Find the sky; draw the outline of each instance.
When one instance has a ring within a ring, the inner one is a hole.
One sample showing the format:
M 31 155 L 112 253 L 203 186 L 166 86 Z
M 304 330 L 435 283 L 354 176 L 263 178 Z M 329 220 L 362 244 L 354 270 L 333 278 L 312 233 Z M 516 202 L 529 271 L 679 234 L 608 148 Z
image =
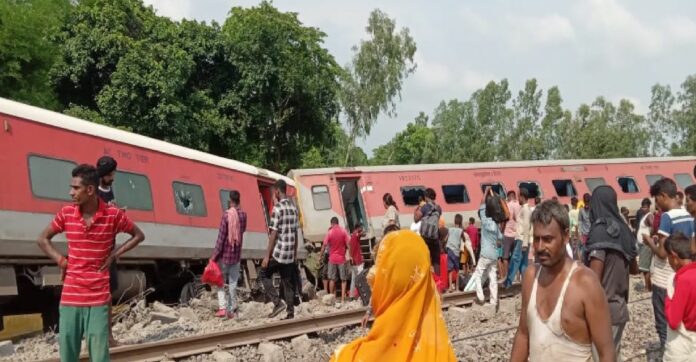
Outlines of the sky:
M 527 79 L 536 78 L 542 89 L 559 86 L 565 107 L 573 111 L 582 103 L 590 103 L 599 95 L 615 102 L 623 98 L 633 101 L 638 113 L 648 112 L 651 88 L 655 83 L 670 84 L 675 91 L 688 75 L 696 73 L 696 2 L 692 1 L 608 0 L 579 0 L 561 1 L 547 0 L 507 1 L 497 0 L 479 1 L 445 0 L 433 1 L 397 0 L 374 1 L 364 0 L 339 1 L 321 0 L 275 0 L 273 5 L 283 11 L 296 12 L 303 24 L 319 28 L 327 34 L 324 45 L 341 65 L 348 64 L 352 55 L 351 47 L 367 37 L 365 30 L 369 13 L 378 7 L 396 21 L 397 27 L 408 27 L 417 45 L 417 71 L 404 82 L 396 117 L 381 116 L 369 136 L 357 143 L 370 155 L 375 147 L 385 143 L 400 131 L 422 111 L 430 115 L 441 101 L 457 98 L 463 100 L 492 80 L 508 79 L 514 97 Z M 252 0 L 143 0 L 161 15 L 177 20 L 184 18 L 223 23 L 232 7 L 251 7 L 260 2 Z

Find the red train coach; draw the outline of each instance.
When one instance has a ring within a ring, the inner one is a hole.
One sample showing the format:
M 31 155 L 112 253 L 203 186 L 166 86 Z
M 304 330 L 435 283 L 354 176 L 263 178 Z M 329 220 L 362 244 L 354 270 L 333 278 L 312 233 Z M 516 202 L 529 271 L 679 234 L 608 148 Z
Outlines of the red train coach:
M 696 162 L 696 157 L 667 157 L 623 159 L 498 162 L 460 164 L 401 165 L 293 170 L 287 175 L 295 180 L 302 214 L 305 239 L 315 242 L 322 241 L 331 217 L 336 216 L 351 229 L 357 221 L 368 226 L 368 240 L 381 236 L 384 208 L 382 198 L 385 193 L 391 193 L 398 206 L 401 226 L 407 229 L 412 222 L 414 210 L 425 188 L 433 188 L 437 194 L 437 201 L 443 209 L 443 216 L 448 224 L 452 224 L 455 213 L 461 213 L 466 221 L 471 216 L 475 216 L 483 197 L 483 191 L 488 185 L 504 197 L 508 189 L 517 191 L 524 186 L 534 195 L 546 199 L 557 197 L 561 203 L 569 204 L 572 196 L 580 197 L 600 185 L 610 185 L 617 191 L 620 205 L 627 206 L 632 213 L 639 208 L 641 199 L 649 196 L 649 186 L 662 177 L 674 178 L 681 190 L 694 183 L 691 173 Z M 367 252 L 369 246 L 366 242 L 363 251 Z
M 147 264 L 171 274 L 205 262 L 212 253 L 223 210 L 227 207 L 228 189 L 240 190 L 242 206 L 248 214 L 248 226 L 245 235 L 242 257 L 247 260 L 263 258 L 268 241 L 267 223 L 272 205 L 270 188 L 277 179 L 284 179 L 288 182 L 290 195 L 294 195 L 294 181 L 281 175 L 233 160 L 215 156 L 165 142 L 0 98 L 0 167 L 3 171 L 0 180 L 0 296 L 16 294 L 15 274 L 30 275 L 36 285 L 60 285 L 55 269 L 44 256 L 35 241 L 40 232 L 63 205 L 71 201 L 69 194 L 70 171 L 79 163 L 94 164 L 101 155 L 110 155 L 116 159 L 119 167 L 113 187 L 118 205 L 142 228 L 146 235 L 144 243 L 128 253 L 119 264 L 120 268 L 139 271 Z M 61 236 L 54 239 L 57 247 L 65 252 L 65 239 Z M 300 245 L 300 258 L 306 254 Z

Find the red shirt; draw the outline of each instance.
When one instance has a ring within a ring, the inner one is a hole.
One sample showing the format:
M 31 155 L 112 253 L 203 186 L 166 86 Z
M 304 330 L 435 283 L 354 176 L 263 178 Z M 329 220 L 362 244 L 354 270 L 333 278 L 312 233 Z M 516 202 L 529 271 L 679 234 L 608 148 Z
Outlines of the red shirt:
M 472 248 L 474 249 L 478 249 L 479 243 L 479 238 L 478 229 L 477 227 L 473 225 L 469 225 L 464 231 L 468 234 L 472 244 Z
M 68 263 L 61 298 L 60 305 L 81 307 L 88 306 L 102 306 L 110 303 L 111 297 L 109 286 L 109 269 L 98 271 L 113 250 L 115 237 L 119 233 L 124 232 L 131 233 L 134 226 L 122 210 L 107 204 L 100 199 L 98 209 L 93 216 L 90 226 L 86 226 L 78 205 L 71 205 L 63 207 L 56 215 L 52 223 L 53 230 L 58 233 L 64 232 L 68 246 Z
M 685 329 L 696 333 L 696 262 L 692 262 L 677 271 L 674 278 L 674 293 L 672 298 L 667 297 L 665 301 L 665 315 L 670 328 L 674 330 L 678 329 L 680 323 L 684 324 Z
M 342 227 L 338 225 L 333 225 L 329 230 L 325 238 L 323 243 L 329 247 L 329 263 L 334 264 L 342 264 L 346 261 L 345 257 L 347 245 L 348 240 L 349 242 L 349 237 L 346 231 Z
M 363 258 L 361 250 L 360 239 L 360 233 L 356 231 L 351 234 L 350 241 L 351 256 L 353 265 L 359 265 L 363 263 Z

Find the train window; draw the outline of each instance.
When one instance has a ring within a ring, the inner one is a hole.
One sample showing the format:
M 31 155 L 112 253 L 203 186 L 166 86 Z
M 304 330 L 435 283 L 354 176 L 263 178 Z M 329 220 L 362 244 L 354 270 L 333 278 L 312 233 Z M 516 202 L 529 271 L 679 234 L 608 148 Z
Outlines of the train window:
M 219 193 L 220 203 L 223 212 L 227 210 L 229 207 L 229 198 L 230 200 L 229 194 L 230 190 L 226 189 L 220 189 Z
M 401 193 L 405 205 L 414 206 L 418 205 L 420 197 L 425 195 L 425 187 L 421 186 L 405 186 L 400 188 Z
M 67 201 L 71 201 L 70 195 L 71 173 L 76 164 L 75 162 L 32 155 L 28 157 L 29 174 L 32 192 L 34 196 L 41 198 Z
M 560 180 L 552 180 L 556 193 L 560 197 L 572 197 L 577 195 L 577 193 L 572 181 L 573 180 L 567 179 Z
M 597 187 L 601 186 L 606 185 L 605 179 L 601 177 L 596 177 L 598 178 L 585 178 L 585 183 L 591 194 Z
M 442 185 L 442 191 L 444 196 L 445 202 L 449 204 L 458 203 L 469 203 L 470 201 L 468 193 L 465 185 L 460 184 L 458 185 Z
M 661 175 L 646 175 L 646 179 L 648 182 L 649 186 L 651 186 L 656 182 L 665 177 Z
M 518 183 L 519 189 L 525 188 L 528 192 L 529 199 L 533 199 L 537 197 L 542 197 L 542 191 L 538 183 L 534 181 L 523 181 Z
M 481 188 L 482 192 L 485 192 L 488 187 L 491 187 L 494 193 L 498 194 L 501 198 L 505 199 L 507 195 L 504 187 L 502 183 L 483 183 L 482 185 L 481 183 Z
M 115 203 L 120 207 L 126 207 L 130 209 L 142 210 L 149 211 L 153 210 L 153 202 L 151 188 L 149 180 L 145 175 L 122 171 L 116 171 L 113 187 L 116 198 Z
M 638 193 L 639 189 L 636 182 L 634 177 L 628 176 L 624 177 L 618 177 L 618 183 L 623 193 Z
M 173 186 L 174 198 L 177 212 L 181 214 L 192 216 L 199 216 L 203 217 L 207 215 L 207 211 L 202 187 L 199 185 L 174 181 Z
M 328 186 L 324 185 L 317 186 L 312 186 L 312 197 L 315 210 L 319 211 L 320 210 L 326 210 L 331 208 L 331 203 L 329 191 Z
M 689 186 L 693 184 L 693 181 L 690 175 L 686 173 L 680 173 L 674 175 L 675 177 L 675 181 L 679 187 L 683 190 L 687 188 Z

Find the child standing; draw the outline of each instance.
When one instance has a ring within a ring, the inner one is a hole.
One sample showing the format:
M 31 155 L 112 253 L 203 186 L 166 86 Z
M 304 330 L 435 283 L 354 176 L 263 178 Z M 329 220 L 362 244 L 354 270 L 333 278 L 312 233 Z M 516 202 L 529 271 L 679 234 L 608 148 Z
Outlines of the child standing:
M 668 260 L 671 267 L 676 272 L 673 283 L 670 283 L 665 304 L 665 313 L 668 325 L 667 340 L 665 348 L 664 361 L 691 361 L 696 360 L 696 263 L 691 261 L 691 251 L 690 238 L 680 233 L 676 233 L 668 238 L 665 242 L 665 248 L 668 254 Z

